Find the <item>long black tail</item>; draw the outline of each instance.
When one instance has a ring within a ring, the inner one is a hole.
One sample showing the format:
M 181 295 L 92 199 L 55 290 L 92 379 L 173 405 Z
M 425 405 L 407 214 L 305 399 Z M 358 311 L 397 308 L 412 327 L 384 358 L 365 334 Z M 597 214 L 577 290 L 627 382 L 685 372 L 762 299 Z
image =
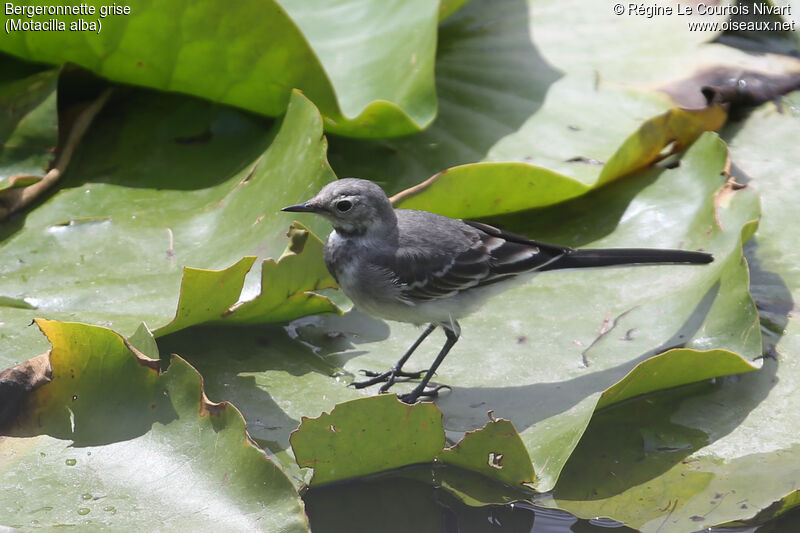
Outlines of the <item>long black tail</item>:
M 665 249 L 578 249 L 570 251 L 539 269 L 542 271 L 572 268 L 584 268 L 617 265 L 662 263 L 671 263 L 706 264 L 713 261 L 713 255 L 703 252 Z

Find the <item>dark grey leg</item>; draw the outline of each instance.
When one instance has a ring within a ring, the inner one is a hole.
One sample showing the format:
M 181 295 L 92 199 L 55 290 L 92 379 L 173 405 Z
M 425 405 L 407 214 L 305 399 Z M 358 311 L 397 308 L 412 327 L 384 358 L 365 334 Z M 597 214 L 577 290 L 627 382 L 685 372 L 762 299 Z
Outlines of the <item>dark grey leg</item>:
M 449 328 L 443 327 L 447 338 L 445 343 L 440 352 L 427 372 L 420 383 L 410 392 L 406 394 L 398 395 L 398 399 L 407 404 L 413 404 L 421 397 L 425 397 L 434 398 L 438 395 L 438 391 L 444 388 L 450 388 L 446 385 L 442 385 L 426 390 L 427 385 L 436 370 L 459 338 L 459 333 Z M 456 323 L 457 330 L 459 329 Z
M 350 385 L 358 389 L 364 388 L 379 383 L 385 383 L 380 389 L 381 393 L 387 392 L 390 387 L 396 382 L 396 377 L 402 377 L 410 379 L 420 378 L 426 371 L 408 372 L 403 371 L 402 367 L 424 340 L 436 328 L 436 324 L 430 324 L 422 333 L 420 336 L 390 370 L 380 373 L 373 371 L 363 370 L 364 374 L 372 379 L 363 381 L 350 383 Z

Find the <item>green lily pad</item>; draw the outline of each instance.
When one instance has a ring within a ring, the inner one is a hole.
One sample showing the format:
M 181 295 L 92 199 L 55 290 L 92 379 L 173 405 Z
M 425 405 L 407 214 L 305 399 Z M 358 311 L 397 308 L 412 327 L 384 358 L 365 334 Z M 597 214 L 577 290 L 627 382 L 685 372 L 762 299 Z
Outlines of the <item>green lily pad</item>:
M 186 267 L 181 284 L 181 294 L 176 315 L 170 323 L 156 330 L 157 335 L 164 335 L 191 326 L 204 323 L 252 323 L 283 322 L 308 314 L 341 313 L 340 309 L 327 298 L 312 291 L 338 287 L 335 281 L 325 268 L 322 258 L 322 242 L 302 225 L 295 223 L 290 228 L 288 235 L 292 240 L 278 262 L 269 258 L 262 262 L 261 292 L 257 297 L 243 302 L 239 301 L 245 277 L 256 258 L 251 256 L 243 258 L 227 269 L 215 271 Z
M 455 446 L 445 449 L 437 458 L 444 463 L 461 467 L 501 481 L 513 486 L 534 482 L 534 472 L 529 455 L 513 424 L 509 420 L 491 420 L 484 428 L 467 433 Z
M 689 76 L 698 68 L 718 65 L 772 72 L 799 71 L 797 59 L 773 54 L 751 54 L 712 42 L 719 32 L 685 31 L 692 16 L 615 16 L 612 5 L 600 2 L 588 6 L 578 0 L 551 5 L 515 0 L 499 3 L 488 0 L 473 0 L 449 18 L 440 27 L 436 67 L 436 90 L 439 101 L 439 115 L 426 131 L 412 137 L 388 140 L 363 140 L 332 138 L 329 159 L 338 176 L 354 176 L 375 180 L 392 194 L 414 185 L 446 169 L 481 162 L 518 162 L 547 169 L 590 185 L 595 184 L 608 161 L 607 173 L 619 174 L 617 149 L 647 121 L 667 112 L 676 105 L 660 88 Z M 703 22 L 724 21 L 725 16 L 700 16 Z M 575 37 L 577 31 L 593 37 L 591 45 Z M 535 167 L 518 178 L 523 181 L 536 171 Z M 705 129 L 715 127 L 712 120 Z M 656 154 L 662 149 L 648 148 Z
M 605 184 L 648 166 L 661 159 L 661 152 L 672 144 L 676 150 L 692 143 L 705 131 L 714 131 L 724 124 L 727 114 L 719 105 L 707 109 L 692 111 L 675 108 L 648 120 L 615 151 L 593 183 L 586 184 L 581 181 L 545 168 L 521 162 L 476 163 L 459 166 L 440 172 L 425 182 L 392 196 L 393 204 L 399 208 L 434 210 L 446 216 L 466 218 L 479 218 L 512 213 L 552 205 L 575 198 Z M 448 200 L 455 195 L 465 198 L 463 204 L 455 204 Z M 510 196 L 505 193 L 512 188 L 518 193 Z
M 0 446 L 3 491 L 0 499 L 3 525 L 19 528 L 38 527 L 49 529 L 68 526 L 84 529 L 147 529 L 154 523 L 177 530 L 194 530 L 205 527 L 233 531 L 303 531 L 308 529 L 302 504 L 291 482 L 248 438 L 242 416 L 230 403 L 212 404 L 204 397 L 200 375 L 178 356 L 163 374 L 158 373 L 158 361 L 131 350 L 131 345 L 116 333 L 101 327 L 42 320 L 37 323 L 52 343 L 52 381 L 29 394 L 15 423 L 3 431 Z
M 359 137 L 393 137 L 418 132 L 428 126 L 437 114 L 433 73 L 436 47 L 438 14 L 437 3 L 424 0 L 373 0 L 369 2 L 344 0 L 315 5 L 301 0 L 279 0 L 282 6 L 306 38 L 332 83 L 338 109 L 332 110 L 306 87 L 299 86 L 319 107 L 325 118 L 326 132 Z M 285 46 L 281 41 L 272 42 Z
M 143 320 L 156 331 L 174 319 L 180 294 L 182 322 L 171 325 L 170 330 L 207 320 L 222 320 L 220 315 L 239 300 L 258 296 L 260 281 L 257 276 L 246 277 L 254 255 L 262 258 L 279 257 L 287 245 L 286 232 L 293 220 L 289 214 L 279 214 L 280 208 L 307 196 L 333 178 L 326 162 L 321 116 L 306 98 L 296 93 L 280 126 L 271 129 L 262 119 L 198 101 L 146 93 L 136 93 L 113 103 L 100 115 L 84 139 L 60 184 L 61 190 L 17 222 L 4 228 L 5 238 L 0 245 L 0 278 L 4 297 L 25 302 L 36 309 L 20 309 L 19 305 L 0 308 L 0 366 L 6 367 L 47 349 L 39 335 L 25 326 L 35 317 L 78 320 L 110 326 L 124 334 L 131 334 Z M 297 268 L 305 262 L 301 255 L 285 259 L 300 292 L 326 283 L 318 266 Z M 336 308 L 321 298 L 301 297 L 272 320 L 281 320 Z M 267 275 L 275 276 L 276 265 L 266 264 Z M 308 221 L 312 229 L 323 228 L 321 221 Z M 188 311 L 195 316 L 191 321 L 184 318 Z M 216 274 L 202 270 L 227 269 Z M 266 314 L 260 316 L 262 322 L 270 320 Z
M 760 312 L 766 358 L 762 370 L 700 386 L 692 390 L 677 391 L 621 405 L 594 420 L 567 466 L 554 492 L 554 504 L 580 516 L 609 515 L 643 531 L 700 529 L 715 525 L 757 525 L 786 513 L 798 505 L 794 485 L 797 478 L 798 450 L 796 410 L 790 405 L 800 376 L 796 362 L 800 347 L 800 330 L 792 316 L 800 291 L 795 214 L 788 200 L 794 194 L 793 169 L 800 163 L 792 144 L 800 114 L 800 93 L 795 92 L 778 106 L 772 102 L 762 106 L 743 121 L 727 126 L 721 134 L 729 140 L 734 178 L 761 193 L 764 213 L 757 232 L 745 250 L 752 274 L 751 289 Z M 647 450 L 643 448 L 643 427 L 673 443 L 673 448 Z M 586 480 L 588 470 L 597 476 Z
M 314 469 L 310 485 L 319 485 L 418 464 L 439 462 L 461 468 L 516 487 L 534 481 L 534 474 L 530 459 L 520 438 L 512 423 L 506 420 L 492 420 L 484 427 L 468 433 L 453 447 L 444 448 L 445 436 L 441 421 L 442 412 L 431 403 L 425 402 L 411 406 L 401 403 L 394 396 L 385 395 L 376 397 L 359 399 L 337 405 L 331 412 L 312 419 L 304 417 L 298 429 L 291 434 L 290 441 L 298 466 Z
M 225 314 L 225 320 L 240 324 L 255 324 L 267 322 L 286 322 L 303 315 L 333 313 L 341 313 L 338 307 L 326 297 L 314 292 L 338 287 L 335 281 L 326 268 L 323 259 L 323 244 L 320 239 L 301 224 L 295 222 L 291 227 L 288 234 L 291 240 L 286 250 L 277 262 L 270 259 L 265 260 L 262 266 L 261 293 L 255 298 L 234 306 Z
M 229 268 L 217 271 L 186 267 L 181 282 L 181 288 L 176 315 L 172 321 L 158 330 L 162 334 L 164 334 L 194 325 L 221 319 L 225 312 L 238 301 L 244 282 L 245 276 L 250 269 L 256 257 L 251 256 L 243 258 Z
M 537 207 L 551 205 L 583 195 L 592 189 L 579 181 L 544 168 L 521 163 L 508 162 L 504 163 L 476 163 L 455 167 L 441 172 L 423 183 L 400 192 L 391 198 L 395 207 L 404 209 L 435 210 L 443 215 L 453 217 L 474 218 L 518 212 Z M 460 205 L 449 201 L 454 195 L 463 196 L 465 201 Z M 519 192 L 511 197 L 502 195 L 511 188 Z
M 359 136 L 393 136 L 417 132 L 432 120 L 437 109 L 433 87 L 433 63 L 436 43 L 437 3 L 423 0 L 400 2 L 375 1 L 368 3 L 340 0 L 310 9 L 304 3 L 288 0 L 247 1 L 234 8 L 206 0 L 189 6 L 179 2 L 139 2 L 126 13 L 113 12 L 104 18 L 100 10 L 107 5 L 100 1 L 86 3 L 97 12 L 93 16 L 8 15 L 12 30 L 0 44 L 0 50 L 33 61 L 57 64 L 73 62 L 109 79 L 161 90 L 181 92 L 272 116 L 282 115 L 288 105 L 293 87 L 301 90 L 321 108 L 332 131 Z M 39 24 L 53 20 L 65 23 L 65 31 L 15 31 L 14 23 Z M 87 27 L 70 32 L 71 25 L 83 20 Z
M 319 484 L 355 477 L 418 463 L 431 463 L 444 446 L 444 434 L 441 424 L 441 412 L 432 403 L 421 403 L 414 405 L 403 404 L 393 396 L 388 395 L 375 398 L 364 398 L 337 405 L 330 413 L 324 413 L 315 419 L 305 418 L 290 439 L 299 466 L 314 468 L 312 483 Z
M 729 351 L 721 350 L 702 351 L 681 349 L 667 352 L 651 358 L 637 365 L 624 379 L 605 391 L 598 403 L 597 409 L 657 390 L 686 384 L 685 375 L 679 372 L 675 372 L 675 368 L 692 368 L 692 381 L 700 381 L 706 379 L 749 372 L 754 370 L 754 364 Z

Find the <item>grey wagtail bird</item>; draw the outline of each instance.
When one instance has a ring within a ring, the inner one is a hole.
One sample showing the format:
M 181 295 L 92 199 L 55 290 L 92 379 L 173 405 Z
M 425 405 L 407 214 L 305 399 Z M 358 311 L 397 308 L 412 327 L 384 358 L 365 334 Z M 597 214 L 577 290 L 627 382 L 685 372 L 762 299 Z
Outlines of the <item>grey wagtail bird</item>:
M 428 387 L 430 379 L 460 336 L 459 319 L 476 310 L 487 298 L 508 287 L 510 281 L 522 275 L 551 270 L 654 263 L 677 263 L 700 264 L 713 262 L 713 256 L 703 252 L 663 249 L 578 249 L 543 243 L 481 223 L 454 219 L 424 211 L 394 208 L 381 188 L 368 180 L 346 178 L 328 184 L 314 197 L 303 203 L 286 207 L 282 211 L 315 213 L 327 219 L 333 227 L 323 250 L 327 268 L 345 293 L 361 311 L 379 318 L 428 326 L 392 368 L 384 372 L 363 371 L 370 379 L 350 384 L 359 389 L 383 382 L 379 392 L 384 393 L 396 382 L 422 378 L 412 391 L 398 396 L 401 401 L 411 404 L 422 398 L 434 398 L 445 385 Z M 428 371 L 408 372 L 403 370 L 403 366 L 415 350 L 437 326 L 444 330 L 446 341 Z

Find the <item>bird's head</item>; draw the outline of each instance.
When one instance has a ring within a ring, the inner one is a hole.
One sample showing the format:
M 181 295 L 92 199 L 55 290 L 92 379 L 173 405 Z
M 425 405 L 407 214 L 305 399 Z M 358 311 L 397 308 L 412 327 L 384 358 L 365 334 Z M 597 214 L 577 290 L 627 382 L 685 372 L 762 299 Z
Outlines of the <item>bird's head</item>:
M 318 214 L 330 221 L 336 231 L 343 235 L 379 234 L 396 228 L 397 220 L 392 205 L 383 190 L 371 181 L 353 178 L 345 178 L 330 183 L 320 190 L 317 195 L 303 203 L 285 207 L 281 211 L 296 212 L 309 212 Z

